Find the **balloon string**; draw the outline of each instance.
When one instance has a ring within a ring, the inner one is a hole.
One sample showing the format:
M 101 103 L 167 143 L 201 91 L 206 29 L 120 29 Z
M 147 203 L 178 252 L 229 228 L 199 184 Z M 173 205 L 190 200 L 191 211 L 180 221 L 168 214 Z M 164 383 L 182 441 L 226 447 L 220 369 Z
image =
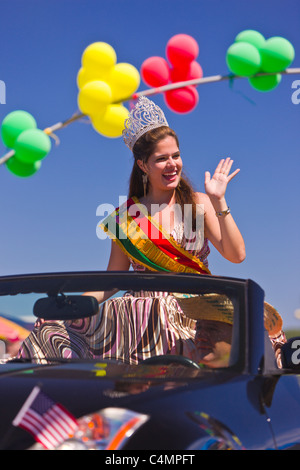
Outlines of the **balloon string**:
M 59 122 L 45 129 L 44 130 L 45 133 L 49 135 L 53 134 L 53 132 L 59 130 L 77 120 L 85 116 L 84 114 L 77 112 L 72 116 L 72 117 L 62 122 Z
M 199 85 L 227 80 L 240 79 L 251 78 L 249 77 L 230 74 L 228 75 L 217 75 L 206 77 L 185 81 L 172 83 L 159 87 L 150 89 L 136 93 L 126 100 L 122 101 L 127 101 L 131 99 L 137 99 L 141 96 L 145 96 L 150 95 L 161 93 L 174 89 L 186 87 L 186 86 Z M 280 74 L 284 75 L 293 74 L 300 74 L 300 68 L 291 68 L 284 71 L 280 72 Z M 255 77 L 273 75 L 278 74 L 274 72 L 275 73 L 258 73 L 254 75 Z
M 195 79 L 186 81 L 176 82 L 159 87 L 150 89 L 144 91 L 138 92 L 132 95 L 131 99 L 137 99 L 141 96 L 149 96 L 155 94 L 163 93 L 167 91 L 179 88 L 183 88 L 187 86 L 198 85 L 215 82 L 221 81 L 229 78 L 229 76 L 216 75 L 199 79 Z
M 77 112 L 70 118 L 62 122 L 59 122 L 51 126 L 44 129 L 44 133 L 48 135 L 54 139 L 56 143 L 57 146 L 60 142 L 59 138 L 53 132 L 61 129 L 65 127 L 71 123 L 85 116 L 84 114 Z M 8 160 L 15 155 L 15 149 L 14 151 L 13 149 L 8 152 L 2 157 L 0 159 L 0 166 L 6 162 Z
M 60 140 L 57 135 L 53 133 L 51 129 L 52 128 L 46 128 L 45 130 L 44 128 L 44 133 L 46 134 L 54 140 L 56 145 L 59 145 L 60 144 Z
M 81 118 L 86 115 L 79 113 L 75 113 L 72 117 L 63 122 L 56 123 L 56 124 L 43 130 L 45 131 L 44 132 L 55 140 L 57 146 L 60 142 L 60 141 L 58 137 L 54 133 L 54 131 L 59 130 L 73 122 Z
M 112 104 L 118 104 L 135 100 L 142 96 L 148 96 L 179 88 L 183 88 L 187 86 L 198 85 L 228 80 L 232 83 L 234 79 L 250 78 L 243 76 L 239 76 L 230 74 L 228 75 L 218 75 L 206 77 L 190 80 L 168 84 L 163 86 L 146 90 L 132 94 L 132 95 Z M 63 122 L 59 122 L 45 129 L 44 132 L 50 136 L 57 138 L 54 133 L 54 131 L 59 130 L 85 116 L 83 113 L 77 112 L 71 117 Z M 11 150 L 0 158 L 0 166 L 15 154 L 15 150 Z M 279 73 L 285 75 L 300 74 L 300 68 L 291 68 Z M 276 73 L 257 73 L 255 77 L 278 74 Z
M 232 77 L 229 81 L 229 87 L 232 92 L 241 96 L 252 105 L 256 105 L 255 101 L 251 99 L 245 94 L 242 91 L 234 89 L 234 77 Z

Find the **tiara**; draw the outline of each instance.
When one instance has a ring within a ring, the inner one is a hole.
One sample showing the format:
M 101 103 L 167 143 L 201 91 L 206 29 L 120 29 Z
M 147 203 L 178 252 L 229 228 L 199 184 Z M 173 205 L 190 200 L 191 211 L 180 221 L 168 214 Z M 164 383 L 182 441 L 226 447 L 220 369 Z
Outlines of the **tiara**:
M 130 113 L 124 124 L 125 128 L 122 133 L 125 144 L 129 147 L 131 151 L 136 142 L 143 134 L 152 129 L 164 126 L 168 126 L 168 123 L 162 110 L 153 102 L 144 96 L 141 96 L 136 104 L 134 108 Z

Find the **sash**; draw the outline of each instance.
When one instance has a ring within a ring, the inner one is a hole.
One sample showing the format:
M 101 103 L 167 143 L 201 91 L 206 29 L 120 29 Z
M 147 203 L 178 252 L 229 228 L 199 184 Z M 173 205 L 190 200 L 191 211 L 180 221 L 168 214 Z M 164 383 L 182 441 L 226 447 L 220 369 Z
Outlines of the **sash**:
M 130 258 L 135 262 L 143 266 L 152 271 L 156 271 L 186 273 L 211 274 L 208 268 L 196 257 L 183 248 L 154 220 L 148 214 L 144 207 L 136 197 L 132 197 L 101 222 L 100 226 L 109 236 L 126 254 Z

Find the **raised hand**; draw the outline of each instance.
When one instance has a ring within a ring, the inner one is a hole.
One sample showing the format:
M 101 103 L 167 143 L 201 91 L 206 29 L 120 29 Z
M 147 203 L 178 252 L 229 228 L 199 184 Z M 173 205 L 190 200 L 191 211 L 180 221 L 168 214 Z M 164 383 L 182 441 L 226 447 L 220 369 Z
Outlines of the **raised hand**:
M 206 193 L 210 198 L 217 199 L 221 200 L 225 195 L 227 185 L 241 169 L 237 169 L 229 175 L 233 162 L 229 157 L 225 159 L 221 159 L 212 177 L 211 176 L 209 171 L 205 172 L 205 189 Z

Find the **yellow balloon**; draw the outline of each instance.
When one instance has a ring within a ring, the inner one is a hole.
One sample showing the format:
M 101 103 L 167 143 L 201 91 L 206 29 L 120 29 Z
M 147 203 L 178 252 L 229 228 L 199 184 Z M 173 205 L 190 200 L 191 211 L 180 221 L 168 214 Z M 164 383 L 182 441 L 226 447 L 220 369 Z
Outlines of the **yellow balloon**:
M 115 65 L 117 58 L 116 53 L 112 46 L 104 42 L 96 42 L 89 45 L 84 51 L 82 57 L 82 67 L 92 72 L 98 70 L 109 69 Z
M 92 116 L 91 118 L 92 124 L 95 130 L 104 136 L 113 138 L 121 136 L 124 128 L 124 121 L 129 117 L 129 112 L 127 108 L 120 104 L 115 105 L 111 103 L 108 107 L 105 113 L 102 117 L 100 116 Z
M 96 81 L 98 80 L 107 82 L 109 78 L 109 73 L 110 69 L 95 70 L 93 71 L 81 67 L 77 75 L 77 85 L 80 90 L 85 84 L 86 84 L 91 81 Z
M 140 82 L 140 75 L 137 69 L 133 65 L 126 63 L 117 63 L 111 70 L 108 82 L 110 84 L 112 91 L 112 102 L 119 102 L 128 98 L 136 91 L 139 86 Z
M 93 115 L 102 115 L 105 113 L 107 106 L 111 103 L 112 95 L 111 88 L 106 82 L 102 81 L 92 81 L 85 84 L 80 90 L 78 96 L 78 104 L 79 108 L 82 113 L 90 116 Z

